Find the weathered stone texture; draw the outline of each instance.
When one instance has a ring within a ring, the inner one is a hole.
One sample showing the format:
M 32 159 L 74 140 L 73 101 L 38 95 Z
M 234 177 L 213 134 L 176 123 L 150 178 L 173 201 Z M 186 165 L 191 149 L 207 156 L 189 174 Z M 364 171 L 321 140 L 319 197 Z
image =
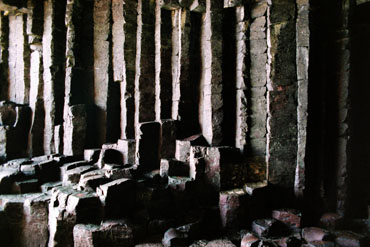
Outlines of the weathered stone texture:
M 27 15 L 18 15 L 14 14 L 9 16 L 9 55 L 8 59 L 9 67 L 9 99 L 15 102 L 20 104 L 29 103 L 29 97 L 30 81 L 29 77 L 30 67 L 30 53 L 28 44 L 28 40 L 26 32 L 27 26 Z
M 111 44 L 110 38 L 111 32 L 111 1 L 95 0 L 94 3 L 94 102 L 98 109 L 95 115 L 97 123 L 96 124 L 97 128 L 96 130 L 98 139 L 96 144 L 100 145 L 106 141 L 108 133 L 105 129 L 111 125 L 107 121 L 108 101 L 108 97 L 111 97 L 108 92 L 112 77 L 110 54 Z
M 247 41 L 248 37 L 246 33 L 247 31 L 248 25 L 246 21 L 245 11 L 245 7 L 238 7 L 235 9 L 236 23 L 236 88 L 236 118 L 235 141 L 235 146 L 243 151 L 247 143 L 248 127 L 247 121 L 248 111 L 248 103 L 246 91 L 246 86 L 249 74 L 248 74 L 246 65 L 248 52 L 247 45 Z
M 274 184 L 290 187 L 294 186 L 295 176 L 297 145 L 297 106 L 295 98 L 297 90 L 296 49 L 296 37 L 295 32 L 296 28 L 294 16 L 296 11 L 296 4 L 288 1 L 273 1 L 268 11 L 268 15 L 271 25 L 269 26 L 270 38 L 269 50 L 271 57 L 271 73 L 268 79 L 267 86 L 267 107 L 268 115 L 267 119 L 268 141 L 267 151 L 269 172 L 269 181 Z M 285 128 L 277 131 L 277 126 L 288 126 Z
M 309 1 L 305 2 L 297 1 L 298 14 L 296 24 L 296 35 L 297 50 L 296 54 L 297 74 L 298 83 L 297 94 L 298 99 L 297 116 L 297 127 L 298 131 L 297 142 L 297 162 L 295 186 L 295 191 L 297 195 L 302 196 L 305 185 L 305 162 L 306 150 L 307 126 L 308 104 L 308 87 L 309 51 L 309 37 L 310 33 L 309 24 Z
M 121 84 L 121 111 L 122 109 L 121 122 L 121 139 L 131 139 L 135 138 L 135 128 L 134 124 L 135 116 L 135 99 L 134 101 L 135 92 L 136 61 L 137 30 L 137 19 L 138 13 L 137 9 L 138 5 L 137 1 L 126 1 L 124 7 L 124 18 L 125 22 L 124 29 L 124 36 L 125 40 L 124 45 L 125 73 L 124 81 Z
M 1 78 L 0 87 L 0 100 L 6 100 L 8 97 L 8 91 L 9 83 L 6 78 L 8 78 L 8 62 L 9 64 L 8 58 L 9 54 L 8 50 L 9 42 L 9 20 L 7 15 L 6 17 L 3 11 L 0 15 L 0 69 L 0 80 Z
M 222 140 L 222 127 L 221 125 L 223 121 L 222 77 L 222 2 L 218 1 L 206 0 L 206 11 L 202 28 L 201 46 L 202 68 L 201 80 L 200 84 L 201 88 L 201 92 L 199 110 L 199 118 L 203 135 L 210 144 L 215 145 L 219 145 Z
M 135 88 L 135 124 L 155 120 L 155 46 L 154 38 L 155 36 L 155 1 L 146 1 L 138 0 L 138 15 L 137 44 L 136 65 Z
M 67 118 L 65 119 L 64 128 L 64 138 L 63 142 L 64 146 L 64 155 L 83 155 L 84 151 L 86 132 L 86 111 L 84 105 L 76 105 L 69 107 Z
M 43 55 L 42 59 L 43 65 L 43 75 L 42 79 L 44 83 L 43 91 L 42 93 L 44 102 L 45 114 L 45 130 L 43 142 L 43 149 L 46 154 L 50 154 L 56 151 L 54 138 L 55 124 L 62 124 L 64 93 L 64 69 L 65 59 L 61 59 L 65 54 L 65 42 L 66 30 L 64 24 L 66 4 L 66 1 L 59 1 L 49 0 L 44 2 L 44 19 L 43 26 L 42 47 Z

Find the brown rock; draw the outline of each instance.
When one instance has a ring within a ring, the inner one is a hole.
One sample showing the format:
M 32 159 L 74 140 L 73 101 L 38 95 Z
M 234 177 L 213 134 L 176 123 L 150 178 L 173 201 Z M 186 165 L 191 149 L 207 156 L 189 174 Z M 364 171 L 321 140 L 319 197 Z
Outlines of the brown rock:
M 245 214 L 244 209 L 246 205 L 246 201 L 248 196 L 244 190 L 240 189 L 233 190 L 220 192 L 219 201 L 220 214 L 222 227 L 227 228 L 239 228 L 244 221 Z
M 292 209 L 281 209 L 279 210 L 274 210 L 272 213 L 272 218 L 273 218 L 282 222 L 286 224 L 291 227 L 295 228 L 299 228 L 300 227 L 301 219 L 301 214 L 299 211 Z
M 241 243 L 241 247 L 258 247 L 260 243 L 260 241 L 258 237 L 257 237 L 251 233 L 249 233 L 245 234 L 242 238 Z
M 324 240 L 328 235 L 328 232 L 325 230 L 321 228 L 313 227 L 307 227 L 302 230 L 302 236 L 307 242 L 318 241 Z
M 334 230 L 339 222 L 340 222 L 342 218 L 339 214 L 335 213 L 326 213 L 322 215 L 320 219 L 320 226 L 327 229 L 332 230 Z

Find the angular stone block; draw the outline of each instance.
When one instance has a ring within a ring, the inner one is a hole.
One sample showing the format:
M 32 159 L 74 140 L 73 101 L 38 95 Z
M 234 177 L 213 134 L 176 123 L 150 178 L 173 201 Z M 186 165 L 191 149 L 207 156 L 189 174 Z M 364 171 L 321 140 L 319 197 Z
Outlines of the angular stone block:
M 48 242 L 48 208 L 50 197 L 49 195 L 41 195 L 41 196 L 34 198 L 26 200 L 24 204 L 24 218 L 25 222 L 23 230 L 24 236 L 24 242 L 25 240 L 24 246 L 46 246 Z
M 123 163 L 126 164 L 135 164 L 135 157 L 136 145 L 136 141 L 133 139 L 119 139 L 117 142 L 117 149 L 123 153 Z
M 86 160 L 86 161 L 94 163 L 97 162 L 100 156 L 101 149 L 85 149 L 84 152 L 84 160 Z
M 246 183 L 247 173 L 247 166 L 242 162 L 240 152 L 238 149 L 229 147 L 203 147 L 195 146 L 191 147 L 190 162 L 190 175 L 192 179 L 203 179 L 206 183 L 210 185 L 217 191 L 231 189 L 241 187 Z M 200 174 L 204 174 L 201 178 Z
M 169 176 L 185 176 L 183 177 L 189 176 L 189 166 L 187 163 L 173 159 L 161 159 L 160 170 L 160 174 L 162 177 Z
M 156 122 L 148 122 L 139 124 L 138 128 L 138 132 L 136 142 L 137 143 L 136 150 L 136 164 L 140 165 L 139 169 L 147 171 L 158 169 L 160 165 L 159 160 L 160 134 L 160 123 Z
M 221 221 L 222 227 L 230 229 L 237 228 L 241 227 L 245 221 L 245 214 L 244 207 L 245 209 L 248 197 L 247 193 L 242 189 L 234 189 L 236 190 L 224 191 L 220 192 L 219 201 L 219 205 Z
M 95 168 L 90 165 L 86 165 L 88 166 L 80 166 L 66 171 L 63 175 L 63 181 L 62 179 L 63 186 L 66 186 L 75 184 L 79 183 L 81 175 L 84 173 L 94 170 Z
M 124 178 L 133 178 L 136 173 L 137 167 L 138 166 L 130 166 L 132 167 L 121 168 L 117 168 L 105 171 L 105 176 L 113 180 Z
M 103 184 L 105 184 L 111 181 L 112 179 L 106 177 L 105 175 L 105 171 L 103 170 L 92 170 L 94 171 L 87 172 L 83 174 L 81 174 L 80 180 L 78 184 L 78 188 L 79 190 L 90 191 L 96 191 L 96 188 Z
M 183 140 L 176 140 L 176 149 L 175 158 L 178 160 L 189 163 L 190 159 L 190 150 L 191 146 L 208 146 L 208 144 L 204 137 L 200 134 L 198 134 L 187 138 Z
M 258 247 L 260 244 L 260 239 L 253 234 L 251 233 L 246 233 L 242 238 L 240 247 Z
M 123 221 L 107 221 L 109 222 L 104 222 L 100 225 L 94 225 L 90 224 L 86 225 L 79 224 L 75 226 L 73 231 L 74 239 L 74 247 L 101 247 L 110 246 L 114 247 L 125 246 L 134 246 L 134 240 L 132 227 Z
M 172 176 L 174 177 L 168 177 L 168 186 L 173 189 L 182 191 L 186 190 L 187 186 L 188 183 L 192 181 L 192 178 L 186 177 Z
M 36 179 L 31 179 L 29 180 L 15 182 L 12 187 L 12 193 L 16 194 L 33 193 L 40 192 L 41 190 L 39 183 L 40 182 Z
M 84 160 L 85 161 L 78 161 L 70 163 L 67 163 L 61 166 L 60 169 L 60 180 L 64 181 L 63 180 L 63 176 L 64 177 L 67 171 L 73 169 L 77 167 L 89 165 L 89 162 Z
M 68 107 L 67 115 L 64 124 L 64 136 L 63 143 L 64 145 L 63 154 L 68 155 L 83 155 L 84 151 L 86 132 L 87 118 L 86 114 L 85 105 L 74 105 Z
M 0 168 L 0 193 L 3 194 L 7 194 L 11 192 L 13 182 L 15 181 L 17 176 L 19 176 L 20 173 L 19 173 L 18 169 L 10 168 Z
M 131 213 L 130 210 L 134 209 L 135 203 L 135 182 L 130 179 L 122 178 L 99 186 L 97 189 L 97 193 L 104 206 L 105 212 L 105 218 L 109 219 L 127 215 Z
M 77 191 L 69 187 L 60 187 L 52 189 L 52 196 L 49 205 L 49 246 L 73 246 L 73 226 L 79 223 L 99 223 L 102 218 L 102 205 L 95 193 Z

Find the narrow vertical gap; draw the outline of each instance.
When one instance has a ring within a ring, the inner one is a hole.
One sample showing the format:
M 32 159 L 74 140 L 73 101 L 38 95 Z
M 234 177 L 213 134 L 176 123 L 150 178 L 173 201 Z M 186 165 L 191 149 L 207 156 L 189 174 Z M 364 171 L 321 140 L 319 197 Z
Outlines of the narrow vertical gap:
M 190 117 L 188 124 L 188 130 L 185 130 L 186 126 L 185 125 L 180 129 L 180 133 L 182 132 L 189 136 L 189 135 L 201 132 L 200 131 L 199 118 L 193 116 L 199 116 L 199 103 L 200 99 L 199 96 L 201 92 L 200 86 L 202 61 L 201 56 L 201 34 L 202 18 L 202 14 L 194 12 L 190 12 L 190 32 L 189 36 L 190 40 L 189 47 L 189 62 L 190 60 L 189 69 L 189 77 L 188 82 L 192 91 L 189 96 L 191 97 L 191 101 L 189 111 Z
M 137 20 L 138 16 L 137 7 L 137 1 L 126 1 L 124 5 L 124 33 L 125 39 L 123 51 L 124 51 L 124 62 L 125 64 L 124 79 L 122 87 L 121 101 L 125 101 L 125 106 L 126 108 L 124 114 L 126 125 L 124 130 L 125 138 L 130 139 L 135 138 L 135 87 L 136 61 L 137 39 Z
M 86 130 L 85 147 L 87 148 L 98 147 L 98 142 L 96 134 L 97 125 L 96 118 L 96 109 L 93 102 L 94 102 L 94 48 L 93 50 L 94 43 L 93 14 L 94 4 L 94 0 L 85 0 L 84 2 L 82 16 L 82 26 L 78 26 L 82 29 L 77 29 L 76 32 L 80 32 L 80 50 L 79 54 L 81 57 L 77 59 L 81 61 L 80 68 L 82 70 L 81 77 L 78 79 L 82 80 L 81 91 L 76 95 L 80 95 L 80 96 L 83 101 L 80 103 L 84 103 L 86 108 L 86 121 L 87 123 Z
M 172 51 L 172 33 L 173 31 L 171 23 L 171 11 L 163 9 L 161 9 L 161 31 L 160 29 L 161 36 L 160 40 L 161 40 L 160 48 L 161 50 L 161 62 L 160 79 L 160 83 L 161 93 L 160 91 L 161 110 L 160 119 L 171 119 L 172 101 L 172 67 L 171 63 Z
M 233 146 L 235 145 L 236 117 L 236 49 L 236 15 L 235 8 L 224 8 L 223 11 L 223 46 L 222 73 L 223 89 L 222 93 L 224 112 L 224 120 L 222 124 L 223 140 L 222 145 Z
M 65 59 L 61 59 L 65 57 L 66 45 L 66 28 L 65 24 L 66 4 L 66 0 L 61 1 L 57 0 L 53 2 L 55 6 L 54 18 L 54 22 L 53 35 L 55 42 L 54 41 L 55 67 L 55 79 L 54 88 L 55 96 L 54 94 L 55 102 L 55 111 L 54 126 L 59 125 L 63 123 L 64 99 L 65 83 L 64 85 L 65 77 Z

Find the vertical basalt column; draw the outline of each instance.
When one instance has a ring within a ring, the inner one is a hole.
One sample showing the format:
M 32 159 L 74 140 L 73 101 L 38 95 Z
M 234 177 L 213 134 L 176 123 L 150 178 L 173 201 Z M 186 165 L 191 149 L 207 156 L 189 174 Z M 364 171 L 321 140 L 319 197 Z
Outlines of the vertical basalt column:
M 307 124 L 308 98 L 308 77 L 309 55 L 309 39 L 310 35 L 309 24 L 309 0 L 297 0 L 296 42 L 297 46 L 297 53 L 296 57 L 297 65 L 297 74 L 298 84 L 297 95 L 298 99 L 297 118 L 297 126 L 298 130 L 297 143 L 297 162 L 295 182 L 295 192 L 297 196 L 302 196 L 305 185 L 305 166 L 306 146 Z
M 138 5 L 137 1 L 125 1 L 123 8 L 124 8 L 123 14 L 124 16 L 124 55 L 125 67 L 124 80 L 121 84 L 121 139 L 135 139 L 135 99 L 134 101 L 135 92 L 136 61 L 137 33 L 137 18 L 138 14 L 137 9 Z
M 44 153 L 43 141 L 44 137 L 44 127 L 45 119 L 43 87 L 44 87 L 43 72 L 43 68 L 42 55 L 43 57 L 42 45 L 44 6 L 43 1 L 39 0 L 28 0 L 28 6 L 29 12 L 27 15 L 27 34 L 31 52 L 30 75 L 30 93 L 29 104 L 32 111 L 32 124 L 29 139 L 29 153 L 34 156 L 41 155 Z
M 246 146 L 247 137 L 248 133 L 248 126 L 247 122 L 248 112 L 247 89 L 247 85 L 249 74 L 247 69 L 247 65 L 248 57 L 247 59 L 248 51 L 247 47 L 248 37 L 247 39 L 248 25 L 246 19 L 246 10 L 244 6 L 240 6 L 235 8 L 236 14 L 236 79 L 236 118 L 235 141 L 235 147 L 239 148 L 243 152 Z
M 268 52 L 269 57 L 268 66 L 272 68 L 267 80 L 267 110 L 268 112 L 267 125 L 268 132 L 267 137 L 267 156 L 269 183 L 292 188 L 294 185 L 297 160 L 297 105 L 296 101 L 297 85 L 296 54 L 296 23 L 295 19 L 296 13 L 296 3 L 289 0 L 274 0 L 268 10 L 267 18 L 269 47 Z
M 157 88 L 156 86 L 157 93 L 156 91 L 157 120 L 162 119 L 171 119 L 172 99 L 172 68 L 171 64 L 172 48 L 172 21 L 171 19 L 172 11 L 165 9 L 159 9 L 161 10 L 156 10 L 157 14 L 156 25 L 156 55 L 157 55 L 156 59 L 161 58 L 156 63 L 157 67 L 156 68 L 157 81 L 156 82 Z M 159 5 L 157 0 L 157 9 Z M 159 55 L 158 52 L 158 48 L 159 50 Z
M 32 111 L 32 124 L 29 139 L 29 153 L 34 156 L 41 155 L 44 153 L 43 138 L 44 140 L 45 109 L 44 111 L 44 96 L 43 91 L 44 87 L 43 72 L 43 55 L 42 42 L 43 26 L 44 6 L 42 1 L 28 1 L 28 7 L 30 10 L 27 17 L 27 30 L 31 51 L 30 76 L 30 95 L 29 104 Z
M 252 5 L 250 15 L 251 20 L 250 31 L 250 40 L 249 44 L 250 50 L 250 86 L 248 89 L 248 96 L 250 94 L 248 115 L 249 131 L 248 135 L 249 143 L 247 150 L 248 155 L 261 158 L 260 162 L 264 162 L 264 158 L 266 154 L 266 139 L 267 129 L 266 125 L 267 113 L 267 106 L 266 91 L 267 79 L 269 71 L 268 58 L 267 25 L 268 25 L 267 14 L 268 5 L 267 1 L 261 0 L 263 1 L 257 1 Z
M 114 83 L 120 86 L 120 124 L 120 138 L 125 139 L 127 135 L 126 131 L 127 127 L 127 120 L 126 116 L 127 108 L 125 97 L 126 83 L 125 59 L 124 55 L 125 37 L 125 29 L 124 6 L 124 1 L 112 0 L 112 18 L 113 22 L 112 27 L 112 46 L 113 54 L 112 52 L 113 60 L 113 77 Z
M 204 136 L 210 145 L 219 145 L 222 141 L 223 105 L 222 90 L 223 92 L 222 77 L 222 46 L 223 42 L 222 31 L 222 14 L 223 4 L 221 1 L 213 0 L 206 0 L 206 12 L 204 13 L 201 34 L 201 45 L 202 67 L 200 87 L 199 119 L 203 136 Z
M 8 81 L 8 58 L 9 54 L 8 50 L 9 44 L 9 21 L 8 16 L 5 16 L 3 11 L 0 14 L 0 100 L 7 100 L 8 98 L 8 86 L 9 88 Z
M 65 50 L 65 35 L 66 33 L 64 23 L 66 5 L 66 1 L 49 0 L 44 2 L 44 22 L 43 27 L 44 29 L 42 46 L 43 52 L 43 80 L 44 82 L 43 95 L 45 114 L 45 130 L 43 144 L 45 154 L 49 154 L 55 152 L 54 137 L 54 132 L 55 126 L 62 123 L 63 115 L 64 93 L 64 66 L 65 62 L 64 58 Z
M 9 99 L 14 102 L 23 104 L 25 103 L 29 103 L 29 98 L 30 80 L 29 76 L 30 68 L 30 53 L 28 43 L 28 37 L 26 32 L 27 26 L 27 15 L 23 14 L 17 15 L 18 14 L 13 14 L 9 16 L 9 56 L 8 60 L 9 64 Z
M 335 82 L 337 86 L 337 110 L 338 108 L 337 117 L 338 115 L 336 134 L 336 168 L 336 176 L 337 196 L 336 194 L 337 203 L 336 207 L 339 214 L 343 215 L 347 213 L 349 202 L 349 177 L 348 175 L 350 171 L 349 162 L 349 151 L 350 139 L 349 132 L 347 130 L 349 122 L 349 118 L 348 113 L 350 108 L 348 95 L 350 72 L 350 52 L 349 21 L 351 9 L 351 4 L 349 0 L 341 2 L 338 6 L 340 7 L 339 12 L 339 24 L 336 31 L 335 50 L 338 55 L 335 65 Z
M 78 104 L 86 104 L 87 124 L 87 130 L 86 143 L 92 146 L 100 141 L 101 135 L 97 136 L 95 133 L 97 128 L 95 119 L 93 106 L 94 104 L 94 53 L 94 26 L 94 0 L 67 0 L 65 23 L 67 29 L 66 42 L 65 89 L 65 94 L 63 116 L 65 122 L 68 116 L 68 110 L 70 106 Z
M 155 13 L 156 5 L 155 1 L 143 0 L 139 0 L 138 2 L 137 35 L 136 64 L 135 89 L 135 126 L 142 122 L 152 121 L 156 119 L 155 108 Z
M 110 101 L 109 97 L 113 97 L 114 90 L 109 94 L 110 87 L 112 82 L 112 70 L 110 57 L 111 41 L 111 2 L 103 0 L 95 0 L 94 3 L 94 102 L 96 106 L 95 116 L 96 120 L 97 140 L 97 144 L 102 145 L 108 138 L 110 142 L 113 138 L 111 135 L 115 128 L 109 128 L 113 121 L 107 121 L 110 116 L 107 115 L 111 109 L 108 109 Z M 106 129 L 110 129 L 109 133 Z
M 182 54 L 181 51 L 181 8 L 172 10 L 171 22 L 172 22 L 172 44 L 173 42 L 172 49 L 171 61 L 172 73 L 172 106 L 171 113 L 172 119 L 179 119 L 179 105 L 181 92 L 180 87 L 180 77 L 181 65 L 180 58 Z

